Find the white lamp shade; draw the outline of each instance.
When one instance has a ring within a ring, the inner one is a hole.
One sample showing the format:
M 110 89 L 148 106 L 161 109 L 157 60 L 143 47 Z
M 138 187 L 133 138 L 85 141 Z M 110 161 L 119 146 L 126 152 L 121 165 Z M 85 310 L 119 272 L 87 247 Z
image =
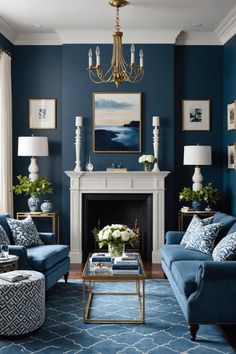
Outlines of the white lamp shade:
M 184 146 L 184 160 L 183 164 L 186 165 L 211 165 L 212 163 L 212 153 L 211 146 L 191 145 L 193 146 Z
M 18 137 L 18 156 L 48 156 L 48 138 L 46 137 L 41 137 L 31 136 L 29 137 Z

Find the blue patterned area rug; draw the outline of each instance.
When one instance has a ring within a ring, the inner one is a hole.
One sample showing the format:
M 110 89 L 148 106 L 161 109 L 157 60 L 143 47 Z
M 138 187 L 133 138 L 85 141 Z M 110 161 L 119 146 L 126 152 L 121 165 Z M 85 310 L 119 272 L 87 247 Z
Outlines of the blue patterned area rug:
M 217 326 L 206 325 L 200 326 L 196 342 L 191 341 L 186 322 L 167 280 L 146 280 L 146 324 L 84 324 L 82 314 L 82 281 L 71 281 L 67 284 L 60 282 L 49 291 L 46 303 L 46 319 L 42 328 L 37 331 L 26 336 L 0 339 L 0 354 L 22 353 L 59 354 L 92 353 L 103 354 L 107 353 L 112 354 L 118 353 L 123 354 L 171 354 L 175 353 L 188 354 L 204 354 L 235 353 L 229 345 L 219 330 Z M 99 317 L 104 315 L 121 317 L 137 313 L 137 298 L 118 297 L 110 296 L 98 296 L 93 305 L 93 316 Z M 126 291 L 128 285 L 124 283 L 118 284 L 119 290 L 126 286 Z M 111 284 L 100 284 L 106 291 Z M 113 292 L 116 285 L 112 283 Z

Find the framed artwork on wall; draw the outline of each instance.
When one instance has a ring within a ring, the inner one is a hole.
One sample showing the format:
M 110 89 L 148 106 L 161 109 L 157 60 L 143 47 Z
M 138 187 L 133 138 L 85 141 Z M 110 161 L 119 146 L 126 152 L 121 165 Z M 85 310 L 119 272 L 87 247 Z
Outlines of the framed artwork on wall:
M 141 92 L 121 93 L 113 93 L 97 92 L 93 94 L 93 144 L 94 152 L 99 153 L 137 153 L 141 152 Z
M 233 102 L 228 104 L 227 105 L 227 129 L 230 130 L 236 130 L 236 101 Z
M 29 99 L 29 128 L 32 129 L 56 129 L 56 99 Z
M 182 100 L 182 130 L 185 131 L 209 131 L 210 129 L 210 100 Z
M 236 169 L 236 143 L 232 144 L 229 144 L 228 147 L 228 169 Z

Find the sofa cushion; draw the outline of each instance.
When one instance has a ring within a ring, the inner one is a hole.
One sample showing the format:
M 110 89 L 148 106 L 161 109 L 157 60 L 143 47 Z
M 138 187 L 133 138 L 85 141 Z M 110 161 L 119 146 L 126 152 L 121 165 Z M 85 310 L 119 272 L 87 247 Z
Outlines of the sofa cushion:
M 231 227 L 228 232 L 228 234 L 230 234 L 236 232 L 236 221 Z
M 221 227 L 222 227 L 222 223 L 220 222 L 218 223 L 211 224 L 204 226 L 199 226 L 192 231 L 191 233 L 191 237 L 188 238 L 188 241 L 185 247 L 189 249 L 193 249 L 210 255 L 212 253 L 215 243 L 215 241 Z
M 213 223 L 222 222 L 223 222 L 223 224 L 220 230 L 216 239 L 215 244 L 217 244 L 229 231 L 234 223 L 236 223 L 236 217 L 224 213 L 218 212 L 214 215 L 213 219 Z
M 232 260 L 236 259 L 236 232 L 229 234 L 222 239 L 217 245 L 214 249 L 212 255 L 214 261 L 223 261 Z
M 212 223 L 213 219 L 213 217 L 209 217 L 204 219 L 200 219 L 197 215 L 194 215 L 182 239 L 180 244 L 187 244 L 188 241 L 191 236 L 191 233 L 199 226 L 204 226 Z
M 10 243 L 9 239 L 6 232 L 5 231 L 1 225 L 0 226 L 0 247 L 2 244 L 6 244 L 9 245 Z
M 170 270 L 172 266 L 172 262 L 184 260 L 190 260 L 194 261 L 195 260 L 197 261 L 212 260 L 211 256 L 195 250 L 186 249 L 183 245 L 163 245 L 160 250 L 163 260 Z
M 30 261 L 34 269 L 38 271 L 43 271 L 47 270 L 51 268 L 62 260 L 68 257 L 69 251 L 69 247 L 66 245 L 61 245 L 55 244 L 53 245 L 46 245 L 28 248 L 27 250 L 27 254 Z
M 195 291 L 197 283 L 196 282 L 196 276 L 197 270 L 199 267 L 200 261 L 196 260 L 194 261 L 179 261 L 173 262 L 172 267 L 172 274 L 181 293 L 187 296 L 187 297 Z
M 26 216 L 28 217 L 23 220 L 19 220 L 15 219 L 7 218 L 7 221 L 11 229 L 14 241 L 16 245 L 24 246 L 26 247 L 30 247 L 38 245 L 43 245 L 43 243 L 39 235 L 36 227 L 31 217 L 32 216 Z

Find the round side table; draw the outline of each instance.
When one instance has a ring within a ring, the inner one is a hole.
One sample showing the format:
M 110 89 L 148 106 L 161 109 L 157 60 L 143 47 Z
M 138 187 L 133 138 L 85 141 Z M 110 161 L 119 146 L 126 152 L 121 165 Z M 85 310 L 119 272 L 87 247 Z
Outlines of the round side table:
M 34 271 L 19 270 L 17 271 L 12 271 L 11 274 L 17 273 L 18 274 L 29 275 L 29 278 L 16 282 L 11 282 L 1 279 L 0 280 L 0 335 L 10 336 L 21 335 L 31 332 L 41 327 L 45 318 L 45 279 L 42 273 Z
M 0 273 L 2 273 L 16 270 L 17 268 L 18 270 L 18 261 L 19 257 L 14 255 L 11 255 L 9 254 L 8 258 L 0 258 Z

